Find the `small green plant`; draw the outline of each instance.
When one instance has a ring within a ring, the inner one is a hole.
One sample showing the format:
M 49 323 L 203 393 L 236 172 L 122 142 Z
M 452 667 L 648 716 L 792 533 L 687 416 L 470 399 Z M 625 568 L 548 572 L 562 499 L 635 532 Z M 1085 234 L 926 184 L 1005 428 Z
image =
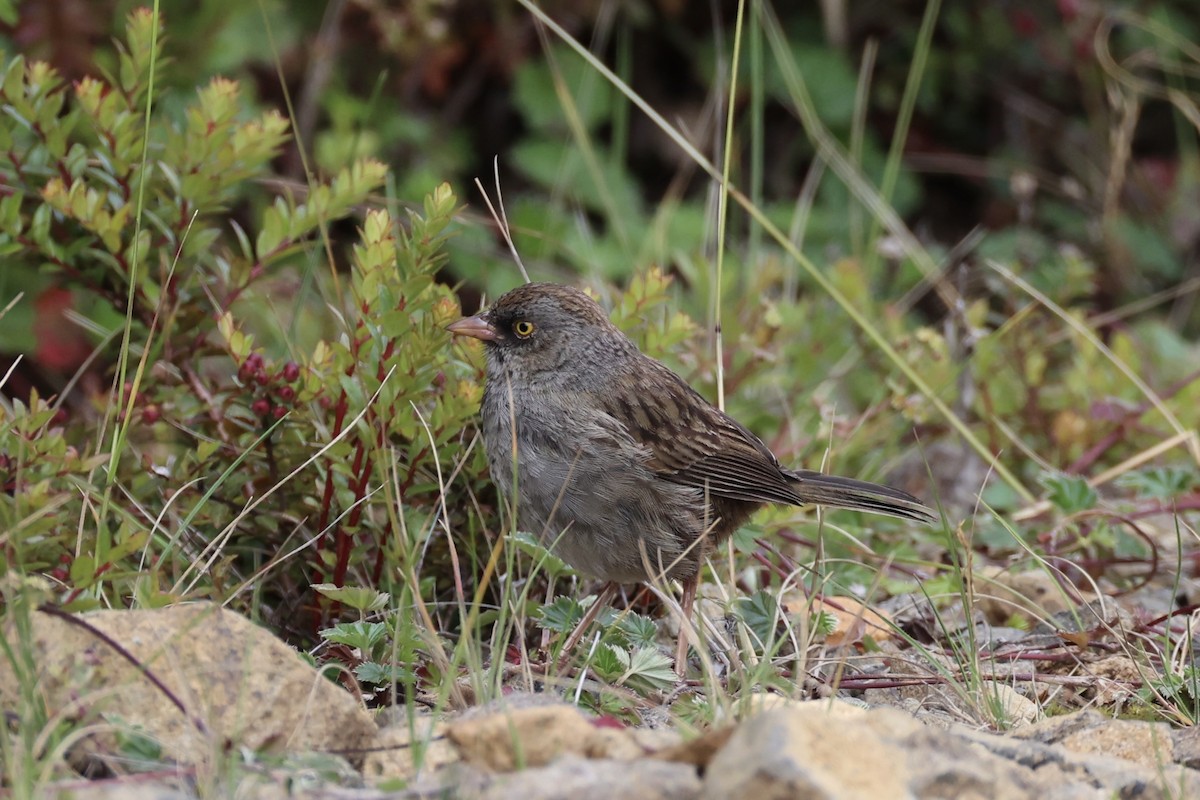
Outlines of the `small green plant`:
M 0 201 L 0 248 L 5 252 L 7 290 L 36 289 L 46 274 L 58 285 L 80 289 L 78 309 L 99 333 L 97 362 L 115 368 L 111 402 L 92 409 L 49 404 L 36 396 L 0 411 L 0 454 L 13 490 L 0 498 L 0 515 L 10 533 L 6 564 L 51 573 L 62 587 L 61 598 L 76 609 L 95 605 L 113 586 L 118 597 L 155 595 L 152 584 L 201 551 L 175 546 L 198 533 L 203 541 L 232 516 L 215 500 L 202 512 L 194 502 L 215 493 L 207 481 L 243 454 L 259 432 L 244 429 L 230 406 L 232 381 L 213 369 L 224 355 L 213 319 L 299 252 L 322 224 L 350 212 L 383 178 L 380 164 L 362 163 L 312 190 L 305 205 L 280 200 L 267 211 L 255 244 L 224 220 L 230 206 L 244 199 L 286 140 L 287 122 L 276 113 L 245 115 L 238 84 L 218 78 L 201 88 L 177 117 L 163 110 L 161 91 L 152 93 L 153 75 L 162 66 L 160 21 L 146 9 L 130 14 L 115 75 L 65 84 L 49 66 L 18 57 L 7 62 L 0 78 L 0 98 L 10 110 L 0 125 L 0 172 L 10 189 Z M 166 533 L 158 509 L 187 507 L 182 528 Z M 163 570 L 153 582 L 138 576 L 138 563 L 156 562 Z M 254 481 L 227 483 L 235 493 Z M 124 451 L 130 443 L 141 455 Z
M 1138 699 L 1149 705 L 1162 708 L 1189 724 L 1194 725 L 1200 720 L 1200 669 L 1194 666 L 1188 666 L 1178 671 L 1165 671 L 1157 678 L 1149 682 L 1138 690 Z

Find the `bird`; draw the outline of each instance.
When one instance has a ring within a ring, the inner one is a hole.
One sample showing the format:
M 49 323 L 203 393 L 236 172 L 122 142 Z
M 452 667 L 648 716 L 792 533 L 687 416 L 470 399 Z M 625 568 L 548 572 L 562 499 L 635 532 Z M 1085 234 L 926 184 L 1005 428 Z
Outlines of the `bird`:
M 500 493 L 513 498 L 519 528 L 541 537 L 555 555 L 580 572 L 607 582 L 560 652 L 569 653 L 604 606 L 610 603 L 619 585 L 669 579 L 680 581 L 682 619 L 675 657 L 676 672 L 682 677 L 686 672 L 687 632 L 704 558 L 764 504 L 817 505 L 850 509 L 931 523 L 938 517 L 914 495 L 888 486 L 783 465 L 760 438 L 702 396 L 670 368 L 641 352 L 588 294 L 572 286 L 534 281 L 508 291 L 484 311 L 449 324 L 448 332 L 483 341 L 486 373 L 480 417 L 490 476 Z

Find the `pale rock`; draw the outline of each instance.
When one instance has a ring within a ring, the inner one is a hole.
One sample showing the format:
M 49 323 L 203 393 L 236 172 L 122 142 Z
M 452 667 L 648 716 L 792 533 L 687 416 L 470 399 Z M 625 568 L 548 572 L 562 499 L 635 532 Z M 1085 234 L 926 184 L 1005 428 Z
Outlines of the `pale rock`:
M 83 780 L 59 782 L 42 788 L 37 796 L 43 800 L 196 800 L 196 795 L 173 785 L 156 782 L 146 782 L 133 778 L 118 778 L 105 780 L 91 781 Z
M 116 750 L 114 727 L 131 726 L 160 745 L 166 758 L 185 763 L 211 762 L 233 747 L 279 753 L 312 750 L 360 749 L 375 733 L 375 725 L 359 701 L 304 662 L 295 650 L 238 614 L 207 602 L 182 604 L 159 609 L 100 611 L 82 615 L 79 619 L 125 649 L 142 668 L 131 663 L 93 631 L 45 612 L 33 612 L 29 636 L 24 640 L 11 628 L 3 634 L 18 647 L 26 648 L 37 667 L 36 690 L 49 712 L 81 723 L 103 717 L 113 724 L 101 727 L 87 745 L 101 757 Z M 0 701 L 12 708 L 21 691 L 9 659 L 0 659 Z M 143 670 L 157 678 L 184 708 L 180 710 Z
M 446 723 L 430 715 L 418 715 L 410 722 L 404 719 L 396 719 L 393 724 L 380 728 L 365 757 L 363 765 L 363 775 L 368 784 L 373 785 L 392 780 L 410 781 L 419 775 L 439 769 L 459 759 L 458 753 L 446 736 Z
M 768 711 L 744 721 L 707 766 L 703 797 L 707 800 L 740 800 L 744 798 L 768 800 L 789 798 L 859 800 L 884 800 L 907 797 L 907 772 L 903 765 L 904 750 L 881 740 L 866 726 L 848 723 L 843 717 L 829 714 L 823 710 L 825 703 L 816 703 L 821 709 L 813 711 L 795 706 Z M 905 715 L 884 709 L 875 714 L 895 714 L 897 720 L 912 721 Z M 874 768 L 886 764 L 886 769 Z
M 654 760 L 632 761 L 604 759 L 587 759 L 576 756 L 566 756 L 547 766 L 494 776 L 482 791 L 457 791 L 452 795 L 463 800 L 615 800 L 691 800 L 700 796 L 701 782 L 694 769 L 688 765 Z
M 638 758 L 646 754 L 646 750 L 628 730 L 596 726 L 574 706 L 560 704 L 506 709 L 485 716 L 467 718 L 451 723 L 447 728 L 447 736 L 465 762 L 475 766 L 498 772 L 507 772 L 522 768 L 543 766 L 563 755 L 622 760 Z
M 1038 704 L 1021 694 L 1008 684 L 991 681 L 983 681 L 980 688 L 980 693 L 984 706 L 995 714 L 1005 729 L 1014 730 L 1031 724 L 1042 718 L 1042 711 Z
M 914 798 L 950 798 L 966 800 L 1103 800 L 1114 796 L 1158 800 L 1173 797 L 1200 797 L 1200 776 L 1170 763 L 1150 767 L 1105 755 L 1079 755 L 1063 747 L 975 731 L 959 725 L 944 729 L 922 723 L 895 709 L 873 709 L 862 715 L 840 717 L 827 713 L 823 701 L 777 709 L 744 721 L 705 768 L 703 799 L 800 798 L 807 800 L 910 800 Z
M 1057 744 L 1074 753 L 1122 759 L 1154 770 L 1175 761 L 1175 741 L 1169 724 L 1145 721 L 1113 719 L 1093 710 L 1086 710 L 1048 719 L 1015 733 L 1016 738 L 1028 739 L 1047 744 Z
M 1200 767 L 1200 727 L 1191 726 L 1184 728 L 1172 730 L 1173 750 L 1176 762 L 1181 765 L 1194 770 Z

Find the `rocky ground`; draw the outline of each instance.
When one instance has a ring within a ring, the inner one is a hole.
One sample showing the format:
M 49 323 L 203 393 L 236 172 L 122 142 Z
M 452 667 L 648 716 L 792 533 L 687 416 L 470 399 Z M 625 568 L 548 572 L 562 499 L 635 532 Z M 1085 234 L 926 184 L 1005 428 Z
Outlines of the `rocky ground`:
M 742 699 L 735 719 L 683 735 L 661 715 L 647 714 L 648 725 L 635 727 L 582 712 L 553 693 L 514 692 L 500 701 L 451 713 L 370 712 L 347 690 L 318 674 L 294 650 L 238 615 L 204 603 L 148 610 L 89 613 L 86 628 L 54 614 L 35 613 L 24 637 L 36 668 L 36 690 L 51 715 L 92 722 L 64 744 L 60 755 L 91 780 L 29 782 L 40 796 L 59 798 L 383 798 L 708 798 L 785 797 L 822 798 L 1200 798 L 1200 736 L 1195 728 L 1116 718 L 1092 709 L 1047 716 L 1037 687 L 1019 677 L 976 684 L 1010 730 L 992 733 L 954 713 L 954 692 L 932 680 L 859 692 L 855 699 L 790 700 L 766 693 Z M 0 669 L 0 693 L 10 714 L 8 770 L 14 769 L 21 722 L 21 681 L 7 660 Z M 1101 659 L 1091 663 L 1090 685 L 1120 693 L 1130 685 L 1129 677 Z M 130 745 L 133 730 L 154 747 L 139 749 Z M 20 775 L 8 774 L 8 786 L 23 785 Z

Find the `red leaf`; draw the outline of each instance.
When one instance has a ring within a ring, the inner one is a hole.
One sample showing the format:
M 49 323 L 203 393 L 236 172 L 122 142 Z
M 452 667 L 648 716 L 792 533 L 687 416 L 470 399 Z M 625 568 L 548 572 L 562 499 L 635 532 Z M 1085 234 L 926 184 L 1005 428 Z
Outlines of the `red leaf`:
M 74 307 L 71 291 L 57 287 L 52 287 L 43 291 L 34 302 L 35 314 L 33 328 L 36 344 L 33 356 L 37 363 L 47 369 L 68 373 L 74 371 L 83 364 L 92 351 L 92 347 L 81 329 L 68 319 L 66 312 Z

